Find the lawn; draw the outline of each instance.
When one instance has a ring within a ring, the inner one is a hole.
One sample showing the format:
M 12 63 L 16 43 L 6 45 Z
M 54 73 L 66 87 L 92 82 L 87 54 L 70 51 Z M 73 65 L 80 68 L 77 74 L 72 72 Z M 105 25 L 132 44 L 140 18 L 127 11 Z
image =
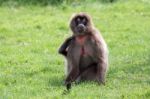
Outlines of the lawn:
M 112 3 L 99 3 L 99 2 L 75 4 L 71 5 L 49 6 L 40 6 L 28 5 L 20 6 L 0 6 L 0 99 L 70 99 L 150 99 L 150 0 L 127 0 L 125 1 L 120 1 Z M 71 92 L 65 95 L 62 94 L 65 88 L 63 84 L 64 78 L 64 57 L 58 54 L 57 51 L 60 45 L 65 38 L 71 35 L 68 24 L 70 17 L 73 13 L 80 12 L 88 12 L 92 16 L 95 26 L 100 30 L 108 45 L 109 49 L 109 68 L 106 79 L 106 86 L 100 86 L 96 83 L 92 82 L 85 82 L 77 85 L 73 85 Z

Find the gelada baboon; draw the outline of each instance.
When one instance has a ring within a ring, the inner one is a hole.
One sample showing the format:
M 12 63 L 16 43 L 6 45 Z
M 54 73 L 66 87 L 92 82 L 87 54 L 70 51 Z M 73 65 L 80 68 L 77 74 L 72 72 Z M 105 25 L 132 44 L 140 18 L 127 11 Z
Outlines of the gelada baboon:
M 59 49 L 59 53 L 66 57 L 67 63 L 67 76 L 65 80 L 65 84 L 68 90 L 69 89 L 71 88 L 71 83 L 75 81 L 83 81 L 87 80 L 92 81 L 98 81 L 98 83 L 103 84 L 105 83 L 105 76 L 107 68 L 108 62 L 108 53 L 107 46 L 103 38 L 100 34 L 98 30 L 96 29 L 92 23 L 92 20 L 88 14 L 84 13 L 78 13 L 73 16 L 70 22 L 70 27 L 73 33 L 71 37 L 67 38 L 64 43 L 63 43 Z

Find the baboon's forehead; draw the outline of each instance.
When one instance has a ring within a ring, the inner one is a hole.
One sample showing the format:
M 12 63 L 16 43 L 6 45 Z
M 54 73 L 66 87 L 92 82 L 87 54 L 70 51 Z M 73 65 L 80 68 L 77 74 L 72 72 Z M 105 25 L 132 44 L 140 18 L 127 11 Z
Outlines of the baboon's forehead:
M 75 19 L 78 18 L 82 18 L 80 19 L 84 18 L 88 18 L 89 16 L 86 14 L 81 14 L 83 13 L 75 15 L 74 19 L 75 17 Z
M 89 17 L 83 14 L 79 14 L 77 15 L 72 19 L 75 21 L 77 21 L 79 19 L 83 20 L 84 18 L 87 22 L 88 21 L 91 19 Z

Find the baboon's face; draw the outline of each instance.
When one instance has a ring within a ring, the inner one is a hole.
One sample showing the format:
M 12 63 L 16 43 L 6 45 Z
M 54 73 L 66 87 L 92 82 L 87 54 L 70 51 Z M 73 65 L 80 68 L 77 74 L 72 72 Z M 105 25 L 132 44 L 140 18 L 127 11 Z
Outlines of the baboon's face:
M 89 17 L 85 14 L 81 13 L 83 14 L 78 14 L 74 17 L 73 17 L 71 21 L 70 26 L 72 30 L 75 35 L 85 35 L 83 34 L 87 33 L 88 29 L 90 25 L 90 21 Z
M 87 23 L 87 19 L 85 17 L 79 16 L 75 19 L 75 27 L 77 32 L 80 33 L 84 33 L 85 32 L 87 27 L 86 28 Z

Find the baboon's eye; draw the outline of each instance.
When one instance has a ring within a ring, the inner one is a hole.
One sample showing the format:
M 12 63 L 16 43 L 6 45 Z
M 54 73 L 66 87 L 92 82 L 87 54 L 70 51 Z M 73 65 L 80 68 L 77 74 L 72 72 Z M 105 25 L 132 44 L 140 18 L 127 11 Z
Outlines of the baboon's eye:
M 81 20 L 78 16 L 77 21 L 78 22 L 82 21 Z
M 84 17 L 82 21 L 85 26 L 87 23 L 87 21 Z
M 83 18 L 83 22 L 86 22 L 86 20 L 87 19 Z
M 77 25 L 81 23 L 81 21 L 80 17 L 76 18 L 75 21 L 76 25 Z

